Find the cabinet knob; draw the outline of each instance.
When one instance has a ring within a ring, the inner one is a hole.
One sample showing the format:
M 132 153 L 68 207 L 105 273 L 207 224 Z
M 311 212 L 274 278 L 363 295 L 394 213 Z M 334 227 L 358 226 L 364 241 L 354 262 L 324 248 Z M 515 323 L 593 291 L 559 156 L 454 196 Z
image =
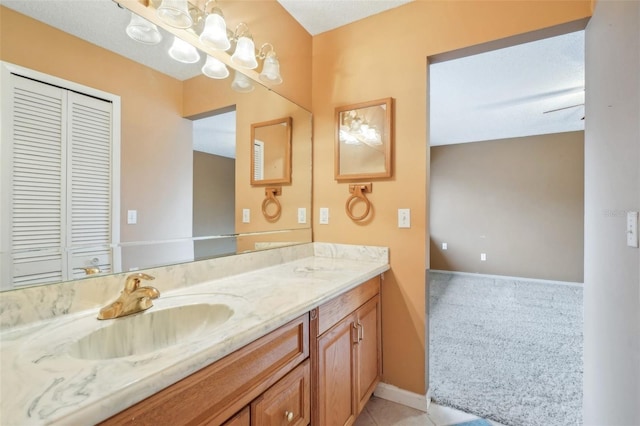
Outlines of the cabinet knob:
M 289 411 L 286 411 L 285 413 L 285 417 L 288 422 L 290 422 L 292 421 L 294 417 L 294 413 Z

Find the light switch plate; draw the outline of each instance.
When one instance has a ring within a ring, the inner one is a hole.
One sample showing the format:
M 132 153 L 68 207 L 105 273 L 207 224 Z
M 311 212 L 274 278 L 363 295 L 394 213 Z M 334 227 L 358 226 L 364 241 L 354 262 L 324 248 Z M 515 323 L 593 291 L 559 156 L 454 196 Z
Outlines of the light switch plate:
M 319 223 L 322 224 L 329 224 L 329 209 L 325 207 L 319 209 Z
M 242 209 L 242 222 L 245 223 L 250 223 L 250 209 Z
M 411 221 L 410 216 L 410 209 L 398 209 L 398 228 L 410 228 Z
M 627 225 L 626 229 L 627 241 L 627 246 L 632 247 L 639 248 L 638 229 L 638 224 L 639 212 L 635 211 L 627 211 Z
M 128 210 L 127 213 L 127 224 L 137 224 L 137 210 Z
M 306 217 L 306 208 L 298 208 L 298 223 L 301 224 L 305 224 L 307 220 Z

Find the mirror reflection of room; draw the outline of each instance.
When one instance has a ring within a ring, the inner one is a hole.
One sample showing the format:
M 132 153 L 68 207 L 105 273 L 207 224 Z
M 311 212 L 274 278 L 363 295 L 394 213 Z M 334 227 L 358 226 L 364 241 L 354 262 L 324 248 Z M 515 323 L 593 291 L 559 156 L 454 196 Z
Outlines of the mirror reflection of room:
M 115 165 L 120 169 L 113 176 L 111 227 L 105 241 L 95 244 L 102 252 L 66 260 L 62 256 L 72 248 L 66 243 L 56 245 L 56 267 L 40 262 L 26 269 L 18 264 L 15 251 L 34 257 L 51 254 L 35 246 L 11 249 L 9 232 L 0 233 L 2 262 L 3 290 L 18 286 L 51 283 L 87 277 L 89 273 L 101 275 L 173 264 L 266 248 L 276 243 L 293 244 L 311 241 L 310 224 L 297 224 L 292 206 L 310 208 L 311 163 L 311 113 L 257 83 L 252 93 L 239 93 L 231 88 L 231 80 L 219 80 L 203 75 L 201 69 L 207 55 L 202 55 L 202 63 L 188 64 L 177 63 L 161 71 L 90 43 L 81 38 L 40 22 L 49 7 L 70 8 L 69 16 L 74 19 L 86 8 L 86 13 L 110 13 L 117 17 L 105 24 L 113 38 L 132 49 L 150 48 L 130 39 L 124 32 L 132 14 L 110 2 L 93 3 L 89 6 L 75 2 L 38 3 L 21 1 L 3 3 L 2 46 L 0 59 L 4 64 L 13 65 L 81 87 L 97 90 L 120 100 L 120 110 L 113 118 L 120 141 L 120 148 Z M 283 198 L 283 218 L 277 223 L 269 223 L 259 218 L 259 208 L 265 194 L 252 191 L 249 178 L 250 124 L 288 115 L 302 123 L 293 136 L 297 142 L 292 156 L 301 169 L 296 172 L 297 180 Z M 194 176 L 199 175 L 200 153 L 193 146 L 198 121 L 233 105 L 237 108 L 236 150 L 243 159 L 226 178 L 226 196 L 218 198 L 215 209 L 207 208 L 200 213 L 199 189 L 194 188 Z M 242 223 L 242 209 L 254 210 L 251 223 Z M 152 55 L 168 55 L 161 42 Z M 75 252 L 88 250 L 81 241 L 73 244 Z M 213 211 L 223 211 L 224 223 L 213 215 Z M 170 37 L 161 29 L 164 41 L 170 43 Z M 37 36 L 39 43 L 28 42 Z

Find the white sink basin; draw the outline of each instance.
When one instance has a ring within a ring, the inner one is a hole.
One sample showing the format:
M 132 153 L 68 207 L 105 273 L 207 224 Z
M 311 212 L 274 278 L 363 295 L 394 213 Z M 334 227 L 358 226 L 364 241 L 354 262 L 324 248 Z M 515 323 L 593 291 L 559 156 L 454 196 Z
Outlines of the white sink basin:
M 117 358 L 138 355 L 142 355 L 181 343 L 187 343 L 209 333 L 222 325 L 233 315 L 234 311 L 226 304 L 204 302 L 173 306 L 155 306 L 143 312 L 111 320 L 96 321 L 101 327 L 74 342 L 69 349 L 69 355 L 76 358 L 93 360 Z

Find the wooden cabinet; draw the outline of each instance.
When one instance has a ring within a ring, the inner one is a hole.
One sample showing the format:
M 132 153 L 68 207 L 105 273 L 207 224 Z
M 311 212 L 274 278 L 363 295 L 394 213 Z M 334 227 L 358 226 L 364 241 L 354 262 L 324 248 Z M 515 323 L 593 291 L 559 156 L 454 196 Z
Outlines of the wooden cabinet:
M 312 403 L 312 424 L 320 426 L 349 425 L 353 423 L 373 392 L 381 376 L 380 278 L 377 277 L 312 311 L 311 321 L 312 335 L 312 361 L 315 366 L 313 373 L 315 381 Z

